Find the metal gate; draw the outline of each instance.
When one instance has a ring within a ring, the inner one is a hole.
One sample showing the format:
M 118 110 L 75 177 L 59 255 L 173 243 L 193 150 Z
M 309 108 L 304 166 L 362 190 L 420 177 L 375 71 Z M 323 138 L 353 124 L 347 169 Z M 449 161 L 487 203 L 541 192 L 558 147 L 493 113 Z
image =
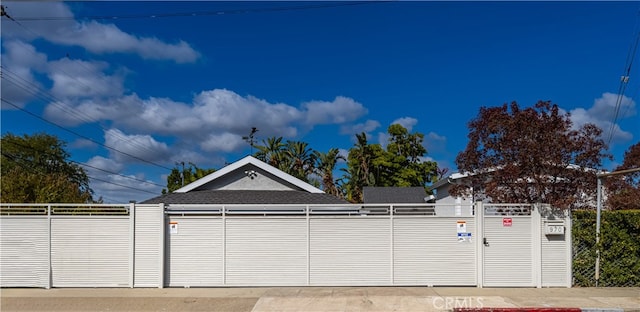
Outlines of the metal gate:
M 534 230 L 531 205 L 484 205 L 483 227 L 483 239 L 482 243 L 483 253 L 483 286 L 490 287 L 529 287 L 536 286 L 534 275 L 534 247 L 533 236 Z
M 344 205 L 328 207 L 313 205 L 168 205 L 165 209 L 165 257 L 164 286 L 172 287 L 261 286 L 375 286 L 398 285 L 453 286 L 478 286 L 476 256 L 476 223 L 472 205 L 465 207 L 422 205 L 383 205 L 362 207 L 354 205 Z

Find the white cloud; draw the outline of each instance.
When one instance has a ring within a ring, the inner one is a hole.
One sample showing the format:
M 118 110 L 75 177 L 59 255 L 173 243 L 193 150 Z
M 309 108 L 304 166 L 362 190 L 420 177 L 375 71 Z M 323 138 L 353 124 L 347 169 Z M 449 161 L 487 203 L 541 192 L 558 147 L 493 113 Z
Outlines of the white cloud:
M 346 163 L 346 159 L 348 158 L 349 150 L 345 149 L 338 149 L 338 155 L 343 157 L 343 159 L 339 159 L 338 162 L 339 163 Z
M 314 101 L 303 103 L 302 106 L 307 116 L 306 123 L 311 126 L 319 124 L 340 124 L 353 121 L 366 114 L 367 110 L 362 104 L 357 102 L 350 98 L 342 96 L 338 96 L 332 102 L 320 101 Z
M 112 172 L 120 172 L 124 167 L 122 163 L 117 162 L 113 159 L 105 158 L 101 156 L 94 156 L 85 163 L 90 166 L 92 166 L 87 168 L 87 171 L 91 174 L 95 173 L 99 174 L 100 170 L 99 169 Z M 94 167 L 96 168 L 90 168 Z
M 341 134 L 350 134 L 348 135 L 358 134 L 363 132 L 368 133 L 375 130 L 381 126 L 381 125 L 378 121 L 374 120 L 367 120 L 366 122 L 353 125 L 345 125 L 341 126 L 340 131 Z
M 424 138 L 424 145 L 427 150 L 428 153 L 439 152 L 446 152 L 446 148 L 447 140 L 445 136 L 442 136 L 434 132 L 429 132 Z
M 417 124 L 418 120 L 414 118 L 410 117 L 404 117 L 394 120 L 391 124 L 391 125 L 396 124 L 398 124 L 402 126 L 408 130 L 408 132 L 412 132 L 413 126 L 415 126 Z
M 387 146 L 391 137 L 388 133 L 384 132 L 378 132 L 377 139 L 378 139 L 378 143 L 384 148 L 386 149 Z
M 99 145 L 94 142 L 90 140 L 84 139 L 80 138 L 82 139 L 73 140 L 75 141 L 71 142 L 69 146 L 73 148 L 82 149 L 88 148 L 91 149 L 95 148 Z
M 105 145 L 115 149 L 118 151 L 110 150 L 110 158 L 118 162 L 140 162 L 140 159 L 153 162 L 158 161 L 165 161 L 170 158 L 171 152 L 166 143 L 157 141 L 149 135 L 128 135 L 117 129 L 109 129 L 104 133 L 105 141 Z
M 125 176 L 110 174 L 104 174 L 99 176 L 94 176 L 95 179 L 91 179 L 91 187 L 94 191 L 94 200 L 102 196 L 105 203 L 127 203 L 132 200 L 141 201 L 157 196 L 161 195 L 162 188 L 155 183 L 144 178 L 144 175 L 125 175 Z M 141 182 L 141 180 L 148 182 Z
M 110 96 L 120 96 L 123 92 L 123 77 L 119 75 L 108 76 L 102 72 L 108 67 L 108 64 L 101 62 L 90 62 L 79 60 L 72 60 L 68 58 L 65 58 L 48 63 L 48 73 L 49 77 L 53 82 L 51 93 L 58 98 L 93 97 Z
M 259 129 L 261 136 L 272 136 L 295 137 L 298 133 L 298 127 L 306 126 L 306 122 L 317 110 L 300 110 L 293 106 L 282 103 L 270 103 L 252 96 L 243 97 L 232 91 L 221 89 L 200 92 L 195 98 L 193 104 L 181 103 L 164 98 L 151 98 L 144 100 L 135 95 L 106 98 L 95 98 L 73 102 L 69 101 L 52 103 L 45 110 L 46 116 L 65 125 L 77 125 L 87 122 L 102 120 L 112 121 L 116 126 L 122 126 L 140 133 L 151 133 L 167 135 L 194 136 L 201 140 L 206 140 L 208 133 L 231 133 L 240 137 L 247 134 L 248 129 L 255 126 Z M 352 126 L 350 131 L 359 130 L 371 131 L 379 126 L 378 121 L 367 121 L 366 123 Z M 321 120 L 316 118 L 316 122 L 336 122 L 343 119 L 330 118 Z
M 156 98 L 142 99 L 135 94 L 125 96 L 111 97 L 106 96 L 56 102 L 52 103 L 45 108 L 45 115 L 52 120 L 66 126 L 73 126 L 95 122 L 108 122 L 114 127 L 142 135 L 159 135 L 175 137 L 189 148 L 196 146 L 207 152 L 225 152 L 238 151 L 245 144 L 240 138 L 247 135 L 251 127 L 258 127 L 260 137 L 281 136 L 287 138 L 296 137 L 300 128 L 307 127 L 309 119 L 319 123 L 332 123 L 353 118 L 362 112 L 362 105 L 344 97 L 339 97 L 332 102 L 310 102 L 302 105 L 303 109 L 282 103 L 273 103 L 251 96 L 241 96 L 233 91 L 222 89 L 215 89 L 198 93 L 191 103 L 182 103 L 164 98 Z M 374 130 L 380 126 L 379 122 L 370 120 L 362 124 L 343 127 L 343 131 L 354 133 Z M 350 115 L 350 117 L 337 117 L 327 112 L 320 118 L 309 117 L 329 107 L 333 107 L 337 103 L 351 103 L 355 105 L 338 106 L 348 108 L 334 113 Z M 191 157 L 204 158 L 197 155 Z
M 116 26 L 112 24 L 104 24 L 93 21 L 87 22 L 75 23 L 57 31 L 56 33 L 49 33 L 45 38 L 55 43 L 69 45 L 75 45 L 80 46 L 94 53 L 100 54 L 105 53 L 132 53 L 137 54 L 146 59 L 161 60 L 172 60 L 178 63 L 189 63 L 194 62 L 201 56 L 188 43 L 181 41 L 172 44 L 163 42 L 157 38 L 147 37 L 139 37 L 125 33 Z
M 212 134 L 204 141 L 200 145 L 204 151 L 215 152 L 219 151 L 226 152 L 238 151 L 241 147 L 246 147 L 246 142 L 243 141 L 240 136 L 230 133 L 222 133 L 220 134 Z
M 3 81 L 1 91 L 2 98 L 14 104 L 19 107 L 23 107 L 30 100 L 37 97 L 41 88 L 42 90 L 42 84 L 36 81 L 34 76 L 34 72 L 43 71 L 47 62 L 47 58 L 45 54 L 37 52 L 34 46 L 19 40 L 3 41 L 4 52 L 1 57 L 1 61 L 3 68 Z M 13 106 L 3 104 L 2 109 L 13 109 Z
M 131 200 L 139 201 L 154 197 L 154 194 L 160 195 L 162 187 L 156 183 L 147 179 L 143 173 L 133 174 L 121 174 L 125 168 L 125 164 L 116 160 L 99 156 L 94 156 L 85 163 L 89 166 L 83 166 L 90 178 L 90 184 L 95 193 L 94 200 L 102 196 L 105 203 L 127 203 Z M 166 177 L 162 182 L 166 181 Z
M 186 63 L 195 62 L 201 55 L 184 41 L 178 41 L 174 43 L 166 43 L 157 38 L 137 36 L 123 32 L 114 24 L 101 23 L 94 20 L 78 22 L 72 19 L 73 14 L 67 5 L 61 2 L 12 2 L 9 9 L 12 16 L 23 18 L 45 16 L 71 18 L 67 19 L 40 21 L 33 21 L 29 23 L 29 32 L 15 23 L 3 23 L 3 35 L 12 38 L 17 37 L 32 40 L 36 36 L 57 44 L 79 46 L 96 54 L 109 53 L 134 53 L 145 59 L 160 60 L 172 60 L 178 63 Z
M 215 129 L 222 129 L 239 134 L 243 134 L 252 127 L 257 127 L 264 136 L 274 135 L 286 137 L 294 137 L 297 133 L 297 129 L 292 125 L 304 120 L 304 113 L 292 106 L 282 103 L 272 104 L 264 100 L 251 96 L 243 97 L 234 92 L 223 89 L 214 90 L 201 92 L 194 100 L 193 114 L 199 118 L 207 127 Z
M 615 115 L 615 109 L 618 98 L 617 94 L 607 92 L 603 93 L 602 97 L 595 100 L 593 106 L 589 110 L 589 114 L 593 116 L 598 116 L 602 119 L 607 119 L 612 120 Z M 618 118 L 625 118 L 633 116 L 636 114 L 635 106 L 635 102 L 630 98 L 626 96 L 622 96 L 620 103 L 620 107 L 618 115 Z
M 606 140 L 609 136 L 613 127 L 612 143 L 630 141 L 634 137 L 630 132 L 623 130 L 619 125 L 612 122 L 616 113 L 616 105 L 618 98 L 618 94 L 608 93 L 603 93 L 602 97 L 595 99 L 593 105 L 588 109 L 580 108 L 576 108 L 570 111 L 571 118 L 574 128 L 578 128 L 588 123 L 594 124 L 603 130 L 603 138 Z M 636 114 L 636 103 L 629 97 L 623 96 L 620 102 L 620 107 L 618 113 L 618 120 L 631 117 Z

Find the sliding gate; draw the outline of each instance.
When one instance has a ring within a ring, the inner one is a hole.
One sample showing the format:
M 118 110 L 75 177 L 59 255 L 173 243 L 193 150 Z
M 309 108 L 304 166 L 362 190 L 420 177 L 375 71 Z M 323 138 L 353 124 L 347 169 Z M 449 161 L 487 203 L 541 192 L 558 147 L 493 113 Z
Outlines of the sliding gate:
M 166 208 L 165 286 L 175 287 L 216 286 L 330 286 L 421 285 L 476 286 L 476 225 L 471 206 L 456 210 L 453 206 L 427 206 L 405 205 L 354 207 L 288 206 L 181 206 L 171 205 Z

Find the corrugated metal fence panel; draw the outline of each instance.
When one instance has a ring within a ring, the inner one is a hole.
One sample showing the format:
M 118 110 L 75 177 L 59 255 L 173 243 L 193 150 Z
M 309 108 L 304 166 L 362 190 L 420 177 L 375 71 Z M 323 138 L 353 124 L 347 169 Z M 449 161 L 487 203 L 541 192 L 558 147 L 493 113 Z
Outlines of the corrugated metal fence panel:
M 51 241 L 52 287 L 120 287 L 129 285 L 129 230 L 130 226 L 128 217 L 92 217 L 52 217 L 51 222 L 52 237 Z
M 477 236 L 475 232 L 475 222 L 473 218 L 412 217 L 414 218 L 394 218 L 394 284 L 399 285 L 459 286 L 476 286 L 476 263 L 475 240 Z M 472 233 L 471 241 L 458 241 L 457 234 L 457 221 L 466 221 L 466 231 Z
M 570 283 L 567 272 L 570 268 L 567 257 L 569 253 L 567 251 L 569 241 L 566 229 L 564 235 L 545 235 L 545 221 L 541 222 L 541 257 L 542 279 L 542 287 L 570 287 Z
M 48 222 L 47 217 L 32 217 L 4 216 L 0 218 L 0 287 L 48 287 L 48 263 L 49 259 L 48 236 Z
M 219 286 L 223 284 L 222 217 L 183 217 L 171 216 L 168 221 L 167 227 L 165 231 L 167 237 L 165 270 L 165 285 L 173 287 L 212 286 Z M 176 226 L 173 231 L 168 227 L 172 224 Z
M 135 210 L 135 223 L 134 266 L 134 287 L 162 287 L 161 275 L 163 274 L 163 265 L 160 258 L 164 256 L 162 248 L 164 244 L 164 239 L 163 235 L 164 229 L 164 212 L 162 208 L 157 205 L 136 205 Z
M 503 226 L 503 217 L 499 216 L 486 216 L 484 222 L 484 236 L 487 240 L 489 246 L 484 246 L 484 281 L 483 285 L 489 287 L 534 287 L 532 251 L 532 217 L 528 216 L 505 216 L 512 219 L 511 226 Z
M 226 285 L 237 286 L 298 286 L 306 284 L 307 261 L 307 227 L 306 218 L 264 218 L 240 217 L 240 218 L 226 218 Z
M 351 217 L 349 218 L 315 218 L 310 220 L 310 285 L 330 285 L 334 286 L 345 285 L 354 286 L 377 285 L 391 285 L 391 251 L 390 222 L 389 218 L 364 217 L 358 218 Z

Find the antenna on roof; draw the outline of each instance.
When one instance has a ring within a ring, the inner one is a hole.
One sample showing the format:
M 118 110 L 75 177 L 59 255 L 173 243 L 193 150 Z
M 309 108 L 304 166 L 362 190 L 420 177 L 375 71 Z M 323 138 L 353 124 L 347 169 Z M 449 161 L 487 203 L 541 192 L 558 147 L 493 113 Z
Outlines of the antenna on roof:
M 255 133 L 259 131 L 258 130 L 256 127 L 252 127 L 249 136 L 243 136 L 242 139 L 246 141 L 250 145 L 251 155 L 253 155 L 253 149 L 255 141 L 254 138 Z

